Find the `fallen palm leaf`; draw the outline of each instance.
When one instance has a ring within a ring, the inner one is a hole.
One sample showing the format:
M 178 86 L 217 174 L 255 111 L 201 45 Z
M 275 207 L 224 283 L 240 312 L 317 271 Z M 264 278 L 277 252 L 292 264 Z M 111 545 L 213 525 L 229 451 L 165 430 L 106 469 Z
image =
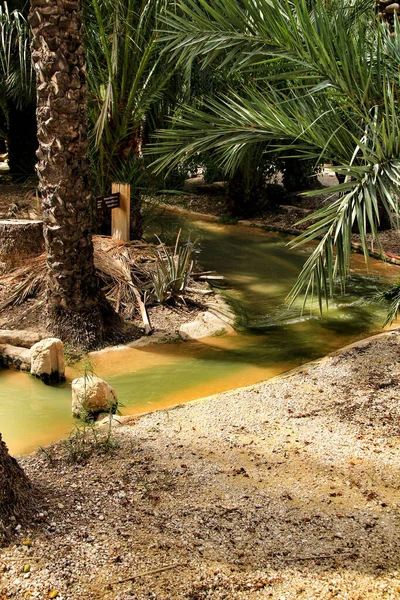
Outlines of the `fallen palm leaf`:
M 154 275 L 160 267 L 161 256 L 157 256 L 151 246 L 143 242 L 135 242 L 127 243 L 105 236 L 93 236 L 94 254 L 94 262 L 97 273 L 100 279 L 103 292 L 116 311 L 124 317 L 130 319 L 139 312 L 141 316 L 146 334 L 152 331 L 144 300 L 155 298 L 154 287 Z M 47 282 L 47 272 L 46 255 L 44 253 L 36 257 L 24 260 L 22 264 L 11 272 L 0 277 L 0 311 L 12 306 L 20 305 L 30 298 L 34 298 L 37 303 L 43 303 L 45 298 Z M 168 258 L 166 247 L 162 245 L 166 261 Z M 185 261 L 189 263 L 189 257 L 185 256 Z M 188 273 L 183 278 L 187 281 Z

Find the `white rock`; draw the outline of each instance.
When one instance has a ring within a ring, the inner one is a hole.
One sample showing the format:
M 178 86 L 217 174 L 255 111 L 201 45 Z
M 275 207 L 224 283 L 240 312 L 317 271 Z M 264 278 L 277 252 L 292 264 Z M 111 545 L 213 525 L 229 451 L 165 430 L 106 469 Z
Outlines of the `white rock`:
M 45 335 L 38 332 L 27 330 L 0 330 L 0 344 L 3 344 L 15 346 L 21 346 L 25 348 L 30 348 L 36 343 L 43 339 Z
M 31 374 L 37 376 L 47 383 L 54 381 L 62 381 L 65 377 L 64 346 L 61 340 L 54 338 L 47 338 L 33 345 L 31 349 Z
M 182 325 L 179 330 L 179 334 L 182 339 L 198 339 L 226 333 L 233 333 L 234 331 L 231 326 L 215 315 L 210 312 L 204 312 L 206 313 L 201 313 L 195 321 Z
M 3 366 L 23 371 L 29 371 L 31 367 L 31 353 L 29 349 L 10 345 L 4 345 L 0 344 L 0 364 Z
M 95 376 L 88 376 L 79 378 L 73 380 L 71 385 L 72 391 L 72 412 L 74 416 L 81 416 L 85 414 L 95 415 L 102 412 L 107 412 L 111 409 L 114 410 L 118 403 L 116 392 L 109 384 L 100 378 Z

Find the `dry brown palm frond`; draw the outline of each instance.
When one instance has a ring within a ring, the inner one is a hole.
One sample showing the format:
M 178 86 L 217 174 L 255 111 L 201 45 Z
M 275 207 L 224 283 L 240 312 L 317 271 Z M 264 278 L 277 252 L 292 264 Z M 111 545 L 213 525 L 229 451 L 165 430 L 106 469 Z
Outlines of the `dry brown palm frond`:
M 103 290 L 107 298 L 113 305 L 116 311 L 128 318 L 132 317 L 136 311 L 139 302 L 135 290 L 139 289 L 143 294 L 151 286 L 148 272 L 143 266 L 143 261 L 153 260 L 152 254 L 147 250 L 147 245 L 130 244 L 96 235 L 94 241 L 94 256 L 96 269 L 103 283 Z M 137 264 L 140 259 L 141 263 Z
M 154 257 L 147 244 L 140 242 L 134 242 L 130 244 L 104 236 L 93 236 L 95 268 L 101 280 L 102 288 L 107 298 L 113 305 L 117 312 L 130 319 L 137 310 L 138 305 L 134 289 L 138 290 L 142 295 L 152 285 L 149 274 Z M 0 277 L 0 311 L 10 306 L 21 304 L 29 298 L 35 298 L 40 301 L 45 295 L 47 275 L 46 255 L 44 253 L 36 257 L 26 260 L 18 267 L 9 273 Z
M 9 306 L 22 304 L 27 299 L 33 297 L 40 297 L 45 292 L 47 273 L 46 258 L 44 253 L 34 258 L 25 260 L 22 265 L 6 275 L 0 276 L 0 288 L 3 288 L 1 295 L 0 310 L 3 310 Z
M 145 306 L 145 299 L 153 297 L 154 291 L 154 274 L 160 261 L 152 246 L 143 242 L 126 243 L 109 237 L 95 235 L 93 239 L 94 249 L 94 262 L 104 295 L 120 315 L 130 320 L 135 314 L 141 314 L 145 330 L 150 328 Z M 24 261 L 20 266 L 9 273 L 0 277 L 0 311 L 14 305 L 19 305 L 29 298 L 35 298 L 37 302 L 44 302 L 47 283 L 47 274 L 46 255 L 44 253 L 38 256 Z

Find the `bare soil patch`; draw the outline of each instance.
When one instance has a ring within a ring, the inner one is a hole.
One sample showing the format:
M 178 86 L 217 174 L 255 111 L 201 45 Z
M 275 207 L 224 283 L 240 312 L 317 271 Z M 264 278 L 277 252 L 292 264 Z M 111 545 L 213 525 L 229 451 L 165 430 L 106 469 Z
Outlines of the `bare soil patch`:
M 186 405 L 136 418 L 124 418 L 125 424 L 115 426 L 114 435 L 119 445 L 114 453 L 90 458 L 83 464 L 70 464 L 63 443 L 21 459 L 21 463 L 44 496 L 35 524 L 16 528 L 15 542 L 0 553 L 1 576 L 0 589 L 4 598 L 48 598 L 52 591 L 66 600 L 85 598 L 89 600 L 177 600 L 282 598 L 376 600 L 400 597 L 399 508 L 400 504 L 399 455 L 400 332 L 396 330 L 356 345 L 290 375 Z M 21 573 L 30 564 L 29 574 Z

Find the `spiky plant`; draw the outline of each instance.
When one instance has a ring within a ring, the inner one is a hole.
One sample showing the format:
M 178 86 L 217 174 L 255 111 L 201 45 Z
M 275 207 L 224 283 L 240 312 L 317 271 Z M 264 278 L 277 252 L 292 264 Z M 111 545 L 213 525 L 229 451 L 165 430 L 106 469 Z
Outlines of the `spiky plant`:
M 157 301 L 162 304 L 171 298 L 178 297 L 184 294 L 192 271 L 194 262 L 192 258 L 193 250 L 196 244 L 189 241 L 185 243 L 180 243 L 181 230 L 179 232 L 176 239 L 174 248 L 172 252 L 166 245 L 159 240 L 159 247 L 155 249 L 156 265 L 155 271 L 151 273 L 153 288 L 153 293 Z

